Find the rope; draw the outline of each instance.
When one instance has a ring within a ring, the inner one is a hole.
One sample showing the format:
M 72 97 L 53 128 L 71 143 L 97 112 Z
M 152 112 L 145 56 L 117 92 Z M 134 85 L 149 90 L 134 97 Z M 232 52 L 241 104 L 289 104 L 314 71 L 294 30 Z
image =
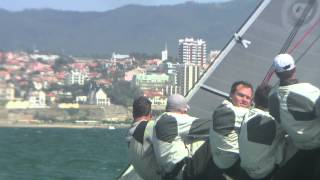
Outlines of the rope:
M 297 58 L 296 63 L 298 63 L 304 56 L 313 46 L 320 38 L 320 33 L 311 43 L 301 55 Z
M 304 10 L 301 16 L 298 20 L 287 39 L 286 40 L 280 51 L 280 53 L 283 53 L 287 51 L 293 40 L 298 32 L 302 26 L 306 18 L 313 6 L 316 1 L 314 0 L 309 0 L 308 3 L 308 5 Z M 316 26 L 320 23 L 320 18 L 314 25 L 309 28 L 309 30 L 305 32 L 304 36 L 297 42 L 293 48 L 291 48 L 289 54 L 291 54 L 296 48 L 300 46 L 300 44 L 304 41 L 307 36 L 309 36 Z M 271 66 L 268 71 L 262 82 L 262 84 L 268 84 L 274 72 L 274 69 L 272 65 Z
M 301 16 L 296 23 L 289 36 L 285 42 L 280 52 L 281 53 L 283 53 L 287 51 L 296 35 L 302 26 L 306 18 L 313 6 L 315 2 L 315 0 L 309 0 L 308 3 L 307 7 L 304 10 Z
M 318 24 L 319 26 L 320 21 L 320 17 L 304 34 L 301 38 L 292 48 L 288 50 L 289 55 L 290 54 L 298 47 L 303 43 L 307 36 L 309 36 L 313 31 Z

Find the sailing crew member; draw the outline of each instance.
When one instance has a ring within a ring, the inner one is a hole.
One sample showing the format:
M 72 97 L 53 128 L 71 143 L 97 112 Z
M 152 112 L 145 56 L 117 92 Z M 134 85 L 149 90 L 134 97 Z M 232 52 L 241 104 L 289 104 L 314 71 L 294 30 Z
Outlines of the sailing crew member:
M 175 179 L 206 179 L 204 176 L 208 166 L 208 163 L 213 162 L 210 160 L 211 156 L 208 144 L 203 140 L 194 136 L 195 135 L 201 136 L 208 135 L 209 131 L 208 125 L 210 121 L 208 120 L 202 120 L 187 114 L 189 107 L 185 98 L 179 94 L 174 94 L 169 96 L 167 100 L 166 111 L 156 120 L 154 128 L 153 139 L 155 154 L 161 170 L 162 178 L 166 180 Z
M 295 146 L 300 149 L 299 154 L 304 154 L 305 157 L 311 156 L 310 160 L 305 160 L 302 166 L 311 165 L 311 168 L 317 166 L 312 164 L 315 158 L 319 158 L 320 138 L 320 116 L 316 112 L 316 102 L 320 94 L 320 90 L 316 87 L 309 83 L 299 83 L 297 78 L 295 77 L 296 69 L 294 60 L 292 56 L 288 54 L 279 54 L 274 58 L 273 65 L 276 74 L 280 81 L 279 87 L 272 91 L 269 97 L 269 107 L 270 113 L 281 125 L 291 138 Z M 303 179 L 311 179 L 304 176 Z M 304 169 L 308 169 L 305 166 Z
M 270 112 L 280 123 L 293 140 L 294 144 L 301 149 L 312 149 L 320 147 L 320 117 L 315 114 L 315 104 L 320 94 L 320 90 L 316 87 L 309 83 L 299 83 L 295 76 L 296 68 L 294 60 L 290 54 L 280 54 L 274 58 L 273 65 L 277 76 L 280 80 L 280 86 L 272 92 L 269 98 L 270 104 Z
M 240 152 L 241 166 L 246 172 L 240 179 L 246 180 L 253 179 L 264 179 L 266 180 L 271 179 L 279 167 L 280 171 L 282 166 L 297 152 L 297 148 L 295 148 L 290 138 L 286 136 L 286 133 L 279 124 L 268 112 L 268 95 L 272 87 L 268 85 L 261 85 L 256 90 L 254 97 L 255 108 L 251 109 L 246 115 L 242 123 L 239 138 L 239 148 Z M 284 177 L 287 179 L 293 179 L 288 176 Z
M 224 100 L 221 105 L 216 108 L 213 114 L 213 119 L 209 137 L 212 156 L 213 156 L 213 160 L 217 167 L 218 167 L 223 171 L 225 175 L 232 179 L 234 179 L 240 176 L 241 172 L 239 155 L 238 138 L 241 124 L 243 120 L 244 116 L 249 110 L 251 106 L 253 93 L 253 88 L 251 84 L 245 81 L 237 81 L 232 85 L 230 93 L 229 99 Z
M 154 121 L 152 121 L 151 108 L 151 102 L 147 97 L 141 96 L 133 101 L 133 116 L 134 120 L 128 132 L 128 136 L 127 137 L 129 150 L 128 151 L 129 155 L 129 159 L 131 163 L 136 171 L 143 179 L 148 180 L 154 180 L 161 179 L 161 175 L 157 172 L 159 169 L 155 157 L 152 144 L 152 138 Z

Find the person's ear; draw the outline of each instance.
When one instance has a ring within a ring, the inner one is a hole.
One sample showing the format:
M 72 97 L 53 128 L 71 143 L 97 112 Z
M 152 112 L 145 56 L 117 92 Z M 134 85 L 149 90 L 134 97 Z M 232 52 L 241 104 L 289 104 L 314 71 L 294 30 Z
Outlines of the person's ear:
M 188 112 L 188 108 L 186 108 L 183 110 L 183 114 L 184 112 L 185 114 Z

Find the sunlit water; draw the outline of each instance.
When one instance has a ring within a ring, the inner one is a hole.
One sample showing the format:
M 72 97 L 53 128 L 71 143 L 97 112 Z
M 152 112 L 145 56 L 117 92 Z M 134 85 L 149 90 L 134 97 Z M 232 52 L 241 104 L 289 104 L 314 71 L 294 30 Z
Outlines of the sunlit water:
M 126 129 L 117 129 L 113 130 L 103 129 L 75 129 L 53 128 L 0 128 L 0 179 L 9 180 L 90 180 L 115 179 L 126 166 L 127 162 L 127 146 L 125 139 Z

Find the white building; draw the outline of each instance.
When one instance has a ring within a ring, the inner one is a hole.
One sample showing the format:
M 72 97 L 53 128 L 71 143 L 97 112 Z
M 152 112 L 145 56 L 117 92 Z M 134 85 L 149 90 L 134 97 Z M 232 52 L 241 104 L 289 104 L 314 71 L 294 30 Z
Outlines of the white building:
M 102 88 L 95 88 L 91 89 L 88 96 L 87 95 L 87 100 L 88 104 L 100 106 L 102 107 L 103 106 L 110 106 L 111 104 L 110 99 L 107 94 Z
M 114 52 L 112 54 L 112 60 L 116 60 L 115 61 L 117 60 L 128 59 L 130 58 L 130 55 L 124 54 L 118 54 Z
M 173 94 L 175 94 L 179 93 L 179 89 L 178 86 L 174 85 L 167 85 L 164 89 L 164 95 L 168 96 L 167 97 Z
M 198 65 L 204 66 L 206 62 L 206 43 L 205 41 L 201 39 L 197 39 L 195 40 L 192 38 L 187 38 L 183 39 L 180 39 L 179 42 L 179 48 L 178 46 L 179 54 L 179 62 L 182 63 L 192 63 Z
M 76 102 L 79 103 L 83 104 L 87 102 L 88 98 L 87 96 L 76 96 Z
M 45 108 L 46 106 L 46 95 L 44 91 L 40 91 L 36 90 L 37 91 L 33 91 L 29 93 L 28 102 L 29 100 L 29 108 Z
M 15 93 L 14 84 L 10 83 L 1 82 L 0 85 L 0 100 L 14 100 L 15 96 Z
M 209 57 L 209 63 L 214 62 L 212 61 L 216 61 L 215 60 L 218 56 L 220 53 L 220 51 L 218 50 L 212 50 L 211 52 L 210 50 Z
M 70 74 L 69 72 L 66 79 L 66 84 L 71 85 L 73 84 L 84 85 L 86 81 L 88 78 L 88 72 L 86 71 L 81 71 L 77 69 L 73 69 L 75 70 L 71 70 Z
M 161 53 L 161 58 L 162 62 L 168 60 L 168 52 L 167 47 L 166 45 L 165 50 L 164 49 Z
M 179 93 L 183 95 L 186 95 L 187 93 L 194 85 L 198 80 L 201 74 L 200 66 L 199 65 L 191 64 L 183 64 L 177 66 L 177 84 Z
M 103 88 L 99 88 L 99 89 L 95 94 L 95 101 L 97 106 L 108 106 L 112 103 L 110 103 L 110 98 L 108 98 L 107 94 L 101 89 Z
M 169 74 L 176 74 L 176 66 L 178 65 L 170 62 L 167 62 L 165 68 L 166 73 Z
M 59 58 L 61 57 L 57 55 L 56 55 L 40 54 L 36 53 L 34 54 L 30 54 L 30 58 L 36 60 L 41 59 L 45 61 L 54 61 L 58 59 Z

